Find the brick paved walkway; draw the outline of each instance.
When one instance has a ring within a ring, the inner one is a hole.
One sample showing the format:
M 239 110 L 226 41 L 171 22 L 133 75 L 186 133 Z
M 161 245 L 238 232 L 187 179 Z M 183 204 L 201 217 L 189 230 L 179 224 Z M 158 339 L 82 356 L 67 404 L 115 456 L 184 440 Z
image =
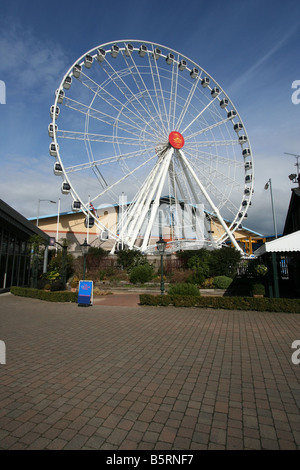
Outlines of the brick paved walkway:
M 4 294 L 0 296 L 0 339 L 6 343 L 6 365 L 0 365 L 0 449 L 133 449 L 168 450 L 215 449 L 300 449 L 300 365 L 293 365 L 291 343 L 300 337 L 300 315 L 250 313 L 199 309 L 106 306 L 101 304 L 82 309 L 75 304 L 53 304 Z

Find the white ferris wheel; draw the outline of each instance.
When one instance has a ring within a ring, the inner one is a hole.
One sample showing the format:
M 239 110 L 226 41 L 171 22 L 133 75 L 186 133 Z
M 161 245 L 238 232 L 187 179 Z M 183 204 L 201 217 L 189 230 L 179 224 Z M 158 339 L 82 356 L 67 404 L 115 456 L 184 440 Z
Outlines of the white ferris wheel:
M 72 195 L 72 209 L 84 211 L 88 226 L 95 224 L 99 231 L 99 237 L 105 236 L 112 240 L 112 252 L 120 245 L 150 253 L 155 251 L 157 238 L 162 234 L 168 241 L 167 249 L 172 252 L 179 250 L 206 247 L 219 247 L 228 240 L 239 250 L 234 234 L 247 214 L 253 192 L 254 174 L 253 158 L 248 136 L 240 116 L 229 97 L 217 82 L 195 62 L 170 48 L 145 41 L 121 40 L 100 45 L 81 56 L 68 70 L 56 91 L 54 104 L 50 108 L 51 122 L 47 130 L 52 139 L 49 150 L 55 159 L 54 173 L 62 177 L 62 193 Z M 114 225 L 107 225 L 92 209 L 111 205 L 118 206 L 122 195 L 123 206 Z

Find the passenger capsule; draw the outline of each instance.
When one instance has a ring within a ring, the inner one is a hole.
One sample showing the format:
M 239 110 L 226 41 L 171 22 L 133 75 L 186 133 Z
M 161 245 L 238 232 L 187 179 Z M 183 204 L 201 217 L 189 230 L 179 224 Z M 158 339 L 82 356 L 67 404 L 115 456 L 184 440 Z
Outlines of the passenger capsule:
M 61 176 L 63 172 L 62 169 L 61 164 L 57 162 L 54 165 L 53 169 L 54 175 L 59 176 Z
M 249 148 L 247 148 L 243 150 L 242 153 L 243 157 L 245 158 L 251 155 L 251 152 Z
M 247 171 L 252 169 L 252 162 L 246 162 L 245 165 L 245 170 Z
M 237 113 L 236 111 L 232 110 L 227 113 L 227 118 L 231 120 L 235 117 L 236 117 Z
M 116 44 L 112 46 L 111 49 L 111 55 L 114 59 L 115 58 L 118 56 L 119 50 L 119 48 Z
M 243 135 L 239 137 L 239 143 L 242 145 L 248 141 L 248 139 L 246 135 Z
M 89 69 L 90 68 L 91 68 L 93 61 L 93 57 L 91 55 L 87 54 L 85 57 L 84 62 L 85 67 Z
M 80 201 L 76 201 L 76 200 L 72 202 L 72 211 L 77 212 L 81 210 L 81 205 Z
M 50 116 L 52 120 L 55 115 L 55 119 L 57 119 L 59 115 L 60 111 L 60 110 L 58 106 L 56 108 L 53 104 L 50 109 Z
M 161 50 L 159 48 L 155 48 L 152 55 L 153 55 L 153 58 L 157 60 L 161 55 Z
M 214 87 L 211 91 L 211 94 L 213 98 L 214 98 L 219 95 L 220 91 L 218 87 Z
M 68 77 L 66 77 L 63 84 L 63 88 L 68 89 L 70 89 L 72 83 L 72 79 L 69 75 Z
M 50 155 L 55 157 L 57 156 L 57 152 L 59 148 L 59 145 L 52 142 L 49 146 L 49 153 Z
M 167 64 L 169 64 L 169 65 L 173 63 L 174 59 L 174 55 L 172 53 L 168 53 L 166 60 Z
M 86 228 L 92 228 L 94 225 L 94 218 L 91 216 L 87 216 L 85 219 L 84 224 Z
M 197 68 L 193 68 L 190 73 L 191 78 L 195 79 L 197 76 L 198 78 L 199 72 Z
M 60 105 L 62 103 L 64 98 L 65 94 L 63 90 L 56 90 L 56 96 L 58 95 L 57 101 Z
M 178 65 L 179 70 L 183 71 L 184 70 L 186 69 L 187 63 L 184 59 L 181 59 Z
M 102 62 L 105 60 L 106 51 L 102 48 L 99 48 L 97 51 L 97 61 L 101 63 Z
M 57 133 L 58 127 L 56 123 L 54 128 L 53 129 L 53 125 L 51 122 L 48 126 L 48 133 L 49 137 L 53 138 L 54 134 L 54 132 Z
M 70 193 L 70 188 L 71 190 L 70 184 L 67 182 L 63 182 L 61 189 L 61 192 L 66 195 Z
M 205 88 L 209 85 L 210 81 L 211 80 L 207 77 L 205 77 L 201 80 L 201 84 L 203 88 Z
M 243 129 L 243 125 L 240 123 L 238 123 L 234 125 L 234 131 L 237 132 L 237 133 Z
M 144 57 L 147 52 L 148 49 L 147 48 L 145 45 L 141 45 L 139 49 L 139 53 L 140 57 Z
M 220 103 L 220 107 L 224 109 L 225 108 L 228 106 L 229 102 L 227 98 L 225 98 L 221 100 Z
M 132 44 L 128 43 L 127 45 L 126 43 L 125 50 L 125 55 L 127 56 L 131 56 L 132 53 L 134 48 L 133 48 Z
M 76 64 L 73 69 L 73 74 L 75 78 L 79 78 L 79 77 L 81 73 L 82 69 L 81 65 L 77 64 Z
M 103 230 L 100 235 L 99 237 L 101 240 L 105 240 L 109 239 L 109 236 L 108 231 L 104 230 Z

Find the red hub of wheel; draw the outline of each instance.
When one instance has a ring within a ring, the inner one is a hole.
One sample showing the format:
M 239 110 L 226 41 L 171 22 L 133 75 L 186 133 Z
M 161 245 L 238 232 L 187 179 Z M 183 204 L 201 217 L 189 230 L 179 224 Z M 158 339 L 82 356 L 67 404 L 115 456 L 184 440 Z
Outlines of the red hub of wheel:
M 169 142 L 172 147 L 176 149 L 181 149 L 184 145 L 184 139 L 182 135 L 178 132 L 176 131 L 172 131 L 169 135 Z

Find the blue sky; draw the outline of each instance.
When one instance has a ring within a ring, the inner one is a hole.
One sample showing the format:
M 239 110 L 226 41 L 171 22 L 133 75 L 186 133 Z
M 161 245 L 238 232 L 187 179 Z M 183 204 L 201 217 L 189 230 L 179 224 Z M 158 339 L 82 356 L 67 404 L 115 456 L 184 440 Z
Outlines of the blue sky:
M 62 196 L 59 183 L 52 172 L 53 162 L 48 152 L 49 142 L 47 128 L 50 121 L 49 109 L 54 100 L 54 93 L 63 76 L 75 60 L 87 51 L 101 44 L 121 39 L 139 39 L 162 44 L 178 51 L 203 67 L 226 91 L 241 115 L 251 142 L 255 165 L 255 191 L 246 226 L 265 235 L 273 234 L 270 191 L 264 191 L 265 182 L 271 177 L 278 230 L 282 231 L 293 185 L 287 175 L 296 172 L 296 159 L 283 153 L 300 154 L 300 106 L 292 103 L 292 83 L 300 78 L 299 52 L 300 48 L 300 4 L 298 0 L 242 0 L 188 1 L 168 0 L 160 1 L 130 0 L 125 2 L 117 0 L 110 4 L 97 0 L 76 1 L 68 2 L 36 0 L 0 0 L 0 79 L 6 84 L 6 104 L 0 104 L 0 149 L 1 169 L 0 198 L 27 217 L 36 217 L 38 199 L 61 199 L 61 210 L 70 210 L 70 198 Z M 40 215 L 55 212 L 52 205 L 43 201 L 40 208 Z

